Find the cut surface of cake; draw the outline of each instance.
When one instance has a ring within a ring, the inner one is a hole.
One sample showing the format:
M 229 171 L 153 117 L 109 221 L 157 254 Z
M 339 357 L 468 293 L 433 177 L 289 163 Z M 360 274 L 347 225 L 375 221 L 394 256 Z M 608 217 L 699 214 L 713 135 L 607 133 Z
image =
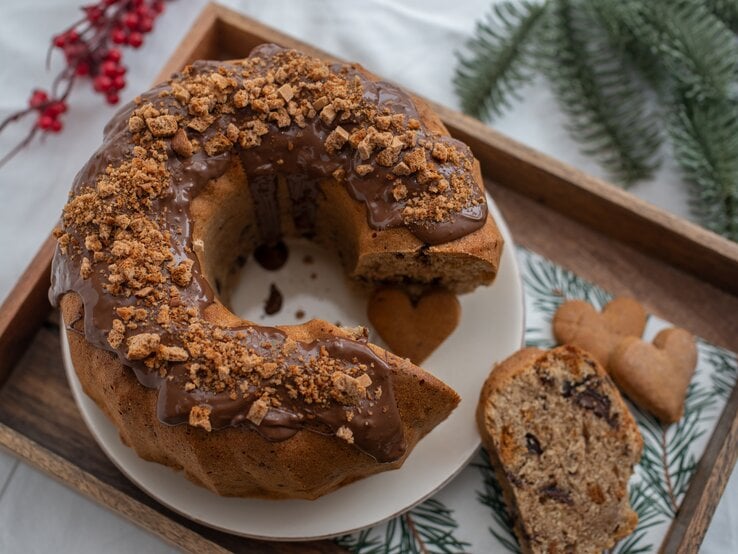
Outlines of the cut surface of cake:
M 618 391 L 603 369 L 588 353 L 575 347 L 563 346 L 547 352 L 533 348 L 523 349 L 495 367 L 483 388 L 477 413 L 478 425 L 514 523 L 514 530 L 524 552 L 601 552 L 632 532 L 639 520 L 629 504 L 627 484 L 642 451 L 642 438 L 634 420 Z

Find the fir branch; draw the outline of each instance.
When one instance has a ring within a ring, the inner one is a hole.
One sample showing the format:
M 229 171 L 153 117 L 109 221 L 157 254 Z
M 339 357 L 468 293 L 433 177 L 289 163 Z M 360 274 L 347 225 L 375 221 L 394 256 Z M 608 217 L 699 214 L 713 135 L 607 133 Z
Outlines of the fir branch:
M 670 134 L 676 159 L 692 186 L 693 209 L 703 226 L 738 242 L 738 107 L 735 101 L 727 100 L 708 102 L 698 102 L 683 96 L 675 106 L 670 128 Z
M 738 32 L 738 2 L 735 0 L 705 0 L 706 5 L 711 12 L 728 26 L 733 32 Z
M 551 335 L 549 325 L 545 330 L 537 327 L 527 327 L 525 331 L 525 347 L 533 347 L 543 349 L 555 348 L 556 344 Z
M 640 4 L 640 0 L 590 0 L 584 6 L 598 22 L 608 35 L 609 42 L 616 54 L 628 60 L 636 68 L 651 87 L 658 88 L 664 76 L 658 59 L 649 48 L 634 31 L 633 21 L 637 21 Z
M 455 538 L 454 531 L 459 527 L 453 516 L 453 512 L 439 501 L 432 498 L 427 500 L 409 512 L 401 516 L 404 537 L 411 537 L 413 542 L 406 545 L 411 548 L 407 549 L 403 548 L 400 552 L 417 552 L 421 554 L 429 554 L 436 553 L 449 554 L 463 552 L 470 544 Z
M 663 473 L 664 483 L 664 487 L 667 493 L 667 500 L 674 514 L 675 514 L 679 507 L 675 494 L 671 475 L 668 469 L 669 467 L 669 459 L 667 453 L 666 431 L 662 426 L 660 435 L 661 459 L 662 466 L 664 469 Z
M 459 63 L 454 80 L 454 84 L 461 101 L 463 111 L 482 119 L 497 115 L 509 106 L 512 98 L 519 98 L 518 88 L 530 80 L 532 60 L 532 43 L 535 39 L 541 19 L 546 9 L 546 4 L 532 3 L 526 0 L 520 3 L 504 2 L 494 5 L 486 20 L 478 22 L 474 37 L 466 44 L 469 54 L 469 58 L 457 53 Z
M 663 134 L 668 134 L 687 180 L 693 184 L 693 208 L 697 218 L 709 229 L 738 241 L 738 175 L 738 132 L 738 42 L 732 30 L 738 32 L 738 2 L 734 0 L 539 0 L 537 4 L 527 0 L 517 8 L 508 0 L 499 5 L 478 28 L 474 39 L 469 43 L 470 57 L 461 57 L 454 84 L 466 111 L 480 115 L 495 114 L 506 108 L 522 83 L 530 79 L 534 70 L 542 70 L 548 77 L 562 110 L 568 115 L 568 130 L 581 145 L 583 152 L 596 158 L 614 180 L 626 185 L 654 175 Z M 652 97 L 658 96 L 663 109 L 648 109 Z
M 555 312 L 564 301 L 570 299 L 581 299 L 592 303 L 596 308 L 600 309 L 612 299 L 611 295 L 602 289 L 583 279 L 574 273 L 530 251 L 520 248 L 520 262 L 524 269 L 523 274 L 526 298 L 530 299 L 535 310 L 542 312 L 546 316 L 546 320 L 551 321 Z
M 712 390 L 712 395 L 726 401 L 735 387 L 738 380 L 738 358 L 732 352 L 710 344 L 700 339 L 697 341 L 700 359 L 704 358 L 709 366 L 715 368 L 711 374 Z
M 686 394 L 684 415 L 679 422 L 667 428 L 654 417 L 637 408 L 633 409 L 644 440 L 643 454 L 637 468 L 637 472 L 658 513 L 672 520 L 688 487 L 690 479 L 696 469 L 697 459 L 692 450 L 695 442 L 705 433 L 706 429 L 702 424 L 709 415 L 713 400 L 711 392 L 700 385 L 695 379 L 690 385 Z
M 626 185 L 652 176 L 658 164 L 657 159 L 661 138 L 654 115 L 647 110 L 647 98 L 619 56 L 613 56 L 604 32 L 586 10 L 577 9 L 570 0 L 556 0 L 547 23 L 543 52 L 543 68 L 549 79 L 562 108 L 569 116 L 569 130 L 582 146 L 583 152 L 595 157 L 613 178 Z
M 388 521 L 382 534 L 377 527 L 365 530 L 359 533 L 338 538 L 335 542 L 355 554 L 457 554 L 465 551 L 469 544 L 457 538 L 454 534 L 458 526 L 451 510 L 438 500 L 431 498 L 405 513 Z
M 352 535 L 346 535 L 336 538 L 334 542 L 347 550 L 353 554 L 382 554 L 384 551 L 384 547 L 378 536 L 371 536 L 375 528 L 368 528 Z
M 700 2 L 681 0 L 654 0 L 649 2 L 632 2 L 633 9 L 623 12 L 632 35 L 640 40 L 642 48 L 650 50 L 663 67 L 665 75 L 669 75 L 679 93 L 698 101 L 725 98 L 736 76 L 736 61 L 738 57 L 738 46 L 730 29 Z

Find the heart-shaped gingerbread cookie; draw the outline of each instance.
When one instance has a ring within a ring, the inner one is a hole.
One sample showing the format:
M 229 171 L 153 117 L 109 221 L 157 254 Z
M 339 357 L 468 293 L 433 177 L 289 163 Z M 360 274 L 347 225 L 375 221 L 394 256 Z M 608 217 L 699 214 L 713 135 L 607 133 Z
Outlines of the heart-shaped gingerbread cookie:
M 457 326 L 460 318 L 460 305 L 455 295 L 445 290 L 437 289 L 426 292 L 415 303 L 402 288 L 384 287 L 376 290 L 370 299 L 368 306 L 368 318 L 384 341 L 388 344 L 392 352 L 402 357 L 409 358 L 414 364 L 420 364 L 450 335 Z
M 610 356 L 609 372 L 619 387 L 641 408 L 653 414 L 664 423 L 674 423 L 682 417 L 686 392 L 695 370 L 697 359 L 697 350 L 694 337 L 684 329 L 671 328 L 660 331 L 651 344 L 633 337 L 623 338 Z
M 591 304 L 581 300 L 569 300 L 559 307 L 553 318 L 553 333 L 559 343 L 577 346 L 591 353 L 603 366 L 607 367 L 610 355 L 624 337 L 641 337 L 646 325 L 646 313 L 640 303 L 630 297 L 619 297 L 609 302 L 599 314 Z

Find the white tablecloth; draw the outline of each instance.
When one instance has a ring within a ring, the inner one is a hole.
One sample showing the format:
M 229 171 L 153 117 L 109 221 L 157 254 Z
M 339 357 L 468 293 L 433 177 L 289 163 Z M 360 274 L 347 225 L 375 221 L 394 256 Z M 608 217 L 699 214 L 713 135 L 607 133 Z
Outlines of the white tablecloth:
M 441 103 L 458 107 L 451 83 L 455 62 L 454 53 L 471 33 L 475 23 L 488 9 L 490 0 L 464 0 L 450 3 L 439 0 L 380 0 L 347 2 L 343 0 L 276 0 L 264 1 L 230 0 L 223 3 L 290 34 L 350 60 L 357 60 L 373 71 Z M 99 144 L 103 125 L 113 112 L 86 84 L 73 93 L 64 132 L 27 149 L 0 171 L 0 299 L 6 295 L 56 221 L 75 173 Z M 7 454 L 0 452 L 0 553 L 33 552 L 168 552 L 172 549 L 153 536 L 73 492 Z M 2 0 L 0 10 L 0 118 L 24 105 L 32 88 L 48 86 L 53 75 L 44 71 L 44 57 L 49 38 L 78 17 L 80 0 Z M 525 143 L 598 176 L 603 173 L 592 160 L 582 156 L 563 128 L 564 119 L 544 83 L 538 81 L 525 89 L 523 101 L 494 124 L 496 128 Z M 121 94 L 124 103 L 147 88 L 205 3 L 201 0 L 177 0 L 171 3 L 140 51 L 124 50 L 129 85 Z M 738 479 L 733 475 L 703 545 L 703 552 L 738 552 Z M 688 187 L 681 182 L 672 160 L 667 158 L 655 179 L 632 188 L 634 194 L 687 218 Z M 25 128 L 17 127 L 0 135 L 0 154 L 5 152 L 23 137 Z

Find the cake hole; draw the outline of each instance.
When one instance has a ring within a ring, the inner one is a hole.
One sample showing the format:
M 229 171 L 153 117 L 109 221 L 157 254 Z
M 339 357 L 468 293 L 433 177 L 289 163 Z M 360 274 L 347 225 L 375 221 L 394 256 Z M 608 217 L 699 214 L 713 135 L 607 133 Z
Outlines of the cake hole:
M 283 266 L 275 271 L 266 269 L 255 260 L 253 255 L 247 257 L 234 280 L 229 295 L 228 308 L 239 317 L 265 325 L 301 324 L 311 319 L 317 318 L 332 322 L 340 321 L 345 326 L 368 325 L 366 313 L 368 293 L 345 276 L 345 271 L 336 254 L 306 239 L 285 239 L 284 243 L 289 253 Z M 265 304 L 271 295 L 272 285 L 281 294 L 282 302 L 279 310 L 270 314 L 265 313 Z M 304 263 L 307 258 L 311 263 Z
M 354 257 L 356 245 L 352 218 L 338 216 L 355 206 L 342 187 L 323 185 L 299 175 L 287 175 L 247 183 L 240 163 L 235 161 L 223 176 L 211 181 L 192 202 L 190 208 L 193 224 L 193 246 L 203 274 L 221 302 L 237 317 L 268 326 L 298 324 L 317 318 L 329 321 L 341 321 L 346 326 L 367 325 L 366 307 L 369 291 L 349 279 L 340 261 Z M 295 189 L 302 194 L 296 195 L 303 201 L 295 203 Z

